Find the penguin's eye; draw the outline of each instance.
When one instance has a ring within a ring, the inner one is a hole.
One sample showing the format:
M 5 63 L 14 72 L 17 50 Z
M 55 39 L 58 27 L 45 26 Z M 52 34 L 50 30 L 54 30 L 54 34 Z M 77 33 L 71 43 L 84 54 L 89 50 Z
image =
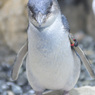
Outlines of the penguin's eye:
M 28 7 L 33 14 L 33 8 L 32 7 L 28 5 Z
M 53 3 L 51 2 L 48 8 L 49 11 L 52 7 Z
M 47 15 L 51 13 L 52 4 L 51 2 L 50 7 L 48 7 L 47 11 Z
M 50 5 L 51 7 L 53 4 L 53 2 L 51 2 Z

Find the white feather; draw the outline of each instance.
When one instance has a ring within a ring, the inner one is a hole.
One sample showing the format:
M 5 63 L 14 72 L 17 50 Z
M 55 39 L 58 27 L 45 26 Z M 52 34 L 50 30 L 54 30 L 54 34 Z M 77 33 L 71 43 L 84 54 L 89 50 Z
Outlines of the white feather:
M 39 91 L 43 90 L 44 89 L 53 89 L 57 90 L 60 89 L 69 90 L 73 88 L 77 81 L 79 76 L 80 68 L 80 63 L 76 56 L 72 51 L 71 49 L 67 30 L 66 32 L 62 23 L 60 15 L 59 15 L 55 22 L 49 27 L 42 31 L 41 32 L 39 31 L 31 24 L 28 31 L 28 36 L 29 40 L 28 51 L 27 66 L 26 66 L 28 78 L 29 81 L 31 86 L 32 86 L 34 90 Z M 75 61 L 76 60 L 78 61 Z

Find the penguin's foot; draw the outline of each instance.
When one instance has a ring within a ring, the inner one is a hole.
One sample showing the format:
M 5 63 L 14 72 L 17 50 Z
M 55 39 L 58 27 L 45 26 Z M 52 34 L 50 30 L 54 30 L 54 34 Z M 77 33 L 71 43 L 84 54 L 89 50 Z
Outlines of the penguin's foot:
M 70 91 L 64 91 L 63 95 L 70 95 L 69 92 Z
M 35 94 L 36 95 L 42 95 L 42 92 L 40 92 L 36 91 Z

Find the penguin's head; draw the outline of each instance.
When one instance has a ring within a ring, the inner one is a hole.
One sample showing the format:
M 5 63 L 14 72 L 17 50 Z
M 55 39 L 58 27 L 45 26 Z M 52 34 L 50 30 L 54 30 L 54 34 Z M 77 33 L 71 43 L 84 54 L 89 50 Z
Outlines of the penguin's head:
M 57 0 L 29 0 L 28 5 L 29 19 L 30 23 L 31 23 L 35 26 L 39 28 L 42 28 L 50 26 L 55 20 L 57 17 L 60 11 L 59 8 Z

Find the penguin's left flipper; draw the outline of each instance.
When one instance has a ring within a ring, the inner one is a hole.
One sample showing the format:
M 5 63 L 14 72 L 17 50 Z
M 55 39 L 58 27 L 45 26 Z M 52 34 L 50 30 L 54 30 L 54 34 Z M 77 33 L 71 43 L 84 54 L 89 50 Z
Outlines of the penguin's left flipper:
M 22 47 L 18 53 L 12 68 L 11 75 L 12 80 L 16 80 L 18 77 L 19 72 L 22 65 L 23 61 L 27 54 L 28 50 L 28 40 Z
M 95 79 L 95 73 L 91 66 L 91 64 L 86 57 L 86 56 L 82 49 L 78 46 L 76 46 L 74 45 L 73 48 L 76 52 L 77 55 L 83 63 L 90 76 Z M 72 45 L 73 44 L 75 44 L 75 43 L 71 35 L 72 34 L 69 34 L 69 38 Z
M 84 53 L 80 47 L 79 47 L 77 42 L 75 46 L 75 41 L 73 39 L 71 34 L 70 33 L 70 29 L 69 24 L 67 19 L 63 14 L 62 16 L 62 22 L 65 30 L 69 33 L 69 37 L 71 44 L 74 44 L 73 49 L 76 51 L 77 55 L 81 60 L 86 68 L 88 72 L 92 78 L 95 78 L 95 73 L 91 67 L 90 63 L 87 59 Z

